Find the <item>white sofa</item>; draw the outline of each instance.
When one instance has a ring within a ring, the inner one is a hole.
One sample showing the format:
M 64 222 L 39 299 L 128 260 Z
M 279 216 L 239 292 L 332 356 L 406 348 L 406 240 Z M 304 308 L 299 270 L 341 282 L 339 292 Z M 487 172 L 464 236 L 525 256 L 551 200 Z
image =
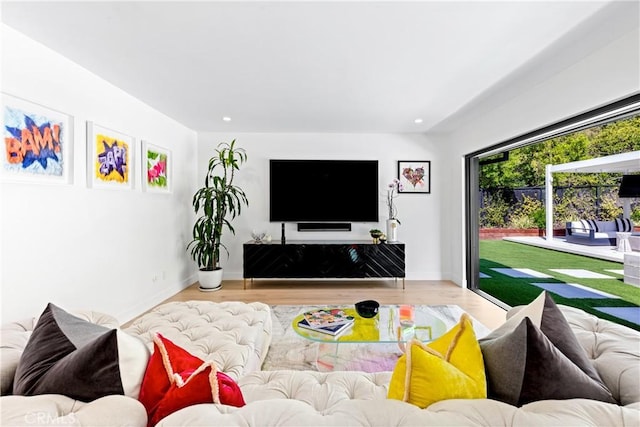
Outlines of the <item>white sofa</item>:
M 592 246 L 612 246 L 616 245 L 616 234 L 617 230 L 615 221 L 593 221 L 595 225 L 591 225 L 588 221 L 583 220 L 567 222 L 566 227 L 566 241 L 570 243 L 575 243 Z
M 595 317 L 573 308 L 560 306 L 562 311 L 588 355 L 593 359 L 595 368 L 620 405 L 582 399 L 535 402 L 519 407 L 488 399 L 440 401 L 424 409 L 399 401 L 386 398 L 391 373 L 284 371 L 266 371 L 240 372 L 238 380 L 247 405 L 239 408 L 220 404 L 193 405 L 173 413 L 160 421 L 159 426 L 305 426 L 369 426 L 462 425 L 521 426 L 538 425 L 623 426 L 640 425 L 640 333 L 630 329 Z M 1 425 L 32 425 L 34 414 L 41 414 L 41 424 L 60 425 L 71 419 L 77 425 L 147 425 L 139 402 L 129 397 L 113 396 L 86 404 L 68 401 L 62 396 L 38 396 L 34 397 L 4 396 L 0 400 L 2 406 Z M 127 330 L 144 335 L 156 330 L 168 335 L 171 330 L 182 329 L 173 339 L 189 335 L 195 340 L 181 343 L 191 352 L 214 350 L 215 339 L 209 341 L 201 328 L 207 326 L 194 319 L 194 324 L 185 320 L 184 303 L 175 305 L 161 314 L 144 317 Z M 247 338 L 236 330 L 220 331 L 253 349 L 258 348 L 251 340 L 267 339 L 271 325 L 266 320 L 257 328 L 263 330 L 263 335 L 250 332 Z M 26 341 L 27 327 L 21 333 L 2 335 L 3 356 L 7 337 L 13 341 L 13 352 L 19 352 L 19 340 Z M 5 357 L 2 357 L 3 376 L 9 375 L 5 370 Z
M 565 236 L 567 243 L 574 243 L 592 246 L 613 246 L 617 245 L 617 232 L 622 231 L 628 231 L 633 233 L 634 225 L 628 218 L 623 221 L 629 221 L 629 227 L 625 229 L 625 225 L 619 219 L 611 221 L 582 220 L 567 222 Z
M 142 404 L 136 400 L 122 395 L 111 395 L 86 403 L 61 395 L 11 396 L 14 375 L 21 355 L 37 322 L 38 316 L 5 325 L 0 329 L 0 426 L 9 426 L 73 425 L 80 426 L 146 426 L 147 414 Z M 115 318 L 105 314 L 89 311 L 76 311 L 74 315 L 90 322 L 110 328 L 116 328 L 120 325 Z

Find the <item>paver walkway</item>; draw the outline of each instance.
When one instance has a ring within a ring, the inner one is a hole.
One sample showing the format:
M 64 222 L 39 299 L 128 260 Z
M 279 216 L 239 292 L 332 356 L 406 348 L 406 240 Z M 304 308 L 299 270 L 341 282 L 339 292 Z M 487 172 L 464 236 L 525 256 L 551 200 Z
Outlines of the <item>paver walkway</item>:
M 586 287 L 579 284 L 559 283 L 531 283 L 531 285 L 541 288 L 559 295 L 566 298 L 579 298 L 602 299 L 619 299 L 619 297 L 608 293 Z
M 552 271 L 562 274 L 577 278 L 600 279 L 615 279 L 613 277 L 583 269 L 549 269 Z
M 616 317 L 640 325 L 640 307 L 592 307 L 595 309 L 602 312 Z
M 527 268 L 490 268 L 499 273 L 515 278 L 552 278 L 552 276 L 543 273 Z

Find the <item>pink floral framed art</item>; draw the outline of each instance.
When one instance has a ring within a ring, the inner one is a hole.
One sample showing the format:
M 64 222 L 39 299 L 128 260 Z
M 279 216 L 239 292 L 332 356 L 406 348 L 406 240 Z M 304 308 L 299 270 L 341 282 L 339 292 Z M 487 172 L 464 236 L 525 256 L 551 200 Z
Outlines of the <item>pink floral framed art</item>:
M 157 146 L 146 141 L 142 141 L 142 183 L 143 191 L 149 192 L 166 193 L 170 193 L 172 185 L 172 177 L 171 168 L 172 164 L 171 151 L 167 149 Z

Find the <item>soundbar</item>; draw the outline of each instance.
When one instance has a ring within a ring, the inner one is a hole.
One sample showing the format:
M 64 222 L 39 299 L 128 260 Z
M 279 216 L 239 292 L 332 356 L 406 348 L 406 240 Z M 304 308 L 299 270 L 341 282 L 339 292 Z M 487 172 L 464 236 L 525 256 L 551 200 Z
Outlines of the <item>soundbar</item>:
M 351 231 L 351 223 L 323 223 L 315 222 L 313 223 L 297 223 L 297 231 Z

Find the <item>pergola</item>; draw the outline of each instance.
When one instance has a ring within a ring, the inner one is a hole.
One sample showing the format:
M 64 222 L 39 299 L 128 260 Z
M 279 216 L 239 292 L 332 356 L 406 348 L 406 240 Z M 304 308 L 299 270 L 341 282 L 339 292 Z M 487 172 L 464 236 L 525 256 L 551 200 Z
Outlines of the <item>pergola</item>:
M 546 236 L 547 240 L 553 240 L 553 173 L 561 172 L 580 173 L 631 173 L 640 171 L 640 151 L 634 151 L 597 158 L 555 165 L 551 164 L 546 165 L 545 193 L 546 215 Z M 625 199 L 624 206 L 624 217 L 630 216 L 630 204 L 629 199 Z

